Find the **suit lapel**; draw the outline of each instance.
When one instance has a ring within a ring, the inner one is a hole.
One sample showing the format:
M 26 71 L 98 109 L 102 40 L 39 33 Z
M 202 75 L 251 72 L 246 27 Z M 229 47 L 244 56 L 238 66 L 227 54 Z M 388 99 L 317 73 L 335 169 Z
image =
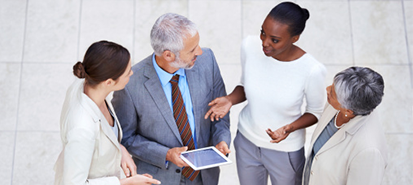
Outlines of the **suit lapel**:
M 195 65 L 194 68 L 189 70 L 185 70 L 187 82 L 188 82 L 189 89 L 191 97 L 194 117 L 195 123 L 194 122 L 196 129 L 195 127 L 196 137 L 197 142 L 198 144 L 198 139 L 200 135 L 200 124 L 197 124 L 197 118 L 198 118 L 203 115 L 198 115 L 198 112 L 200 112 L 196 110 L 198 106 L 199 102 L 199 98 L 196 98 L 195 95 L 200 94 L 202 94 L 197 91 L 199 91 L 203 88 L 200 87 L 200 76 L 198 72 L 198 69 Z
M 120 149 L 119 142 L 114 134 L 112 129 L 111 129 L 109 124 L 102 113 L 94 102 L 88 97 L 84 94 L 80 94 L 81 96 L 81 103 L 84 108 L 89 112 L 89 114 L 93 115 L 95 121 L 98 122 L 99 122 L 101 130 L 106 136 L 114 145 L 119 151 Z M 82 85 L 81 91 L 83 91 L 83 87 Z
M 315 130 L 312 139 L 310 146 L 311 151 L 312 150 L 315 142 L 322 132 L 327 125 L 337 112 L 331 105 L 328 105 L 318 123 L 319 124 Z M 328 149 L 336 145 L 341 142 L 345 139 L 345 134 L 344 130 L 341 129 L 336 132 L 320 149 L 317 154 L 319 154 Z
M 160 112 L 166 121 L 168 125 L 178 139 L 181 143 L 182 145 L 182 140 L 178 129 L 172 112 L 169 104 L 166 98 L 162 87 L 156 72 L 152 64 L 152 60 L 150 60 L 150 64 L 145 67 L 144 74 L 148 79 L 144 84 L 145 87 L 148 91 Z
M 113 131 L 110 127 L 109 123 L 107 121 L 104 117 L 105 116 L 103 116 L 100 122 L 100 126 L 103 132 L 110 141 L 115 145 L 118 150 L 120 150 L 120 148 L 118 138 L 116 138 L 116 136 L 113 132 Z
M 122 128 L 121 127 L 119 123 L 120 123 L 114 110 L 113 106 L 110 101 L 106 101 L 106 102 L 108 106 L 108 107 L 113 114 L 114 120 L 115 127 L 116 125 L 119 131 L 118 137 L 117 139 L 119 143 L 120 143 L 123 136 Z
M 347 123 L 347 125 L 340 129 L 322 146 L 318 152 L 318 154 L 320 154 L 344 141 L 347 137 L 351 137 L 351 135 L 354 135 L 363 124 L 363 123 L 366 118 L 366 116 L 356 116 Z M 312 139 L 311 145 L 310 145 L 312 150 L 315 141 L 319 136 L 329 122 L 334 116 L 337 111 L 333 107 L 329 105 L 329 106 L 325 111 L 322 118 L 320 120 L 321 125 L 314 131 L 314 136 Z

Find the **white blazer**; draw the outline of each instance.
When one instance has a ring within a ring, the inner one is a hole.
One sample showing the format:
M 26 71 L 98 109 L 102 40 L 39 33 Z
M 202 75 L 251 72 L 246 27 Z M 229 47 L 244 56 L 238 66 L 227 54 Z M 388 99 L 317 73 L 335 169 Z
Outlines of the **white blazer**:
M 352 119 L 343 127 L 336 132 L 324 145 L 313 158 L 313 161 L 310 170 L 309 163 L 310 160 L 308 156 L 304 169 L 303 178 L 303 185 L 307 175 L 309 178 L 309 185 L 342 185 L 346 184 L 353 185 L 377 185 L 381 184 L 387 163 L 387 148 L 384 133 L 381 128 L 377 113 L 374 110 L 370 115 L 364 116 L 357 116 Z M 312 151 L 315 142 L 323 130 L 337 112 L 331 105 L 327 105 L 324 111 L 313 134 L 309 151 Z
M 124 177 L 120 166 L 121 160 L 121 151 L 119 143 L 122 137 L 122 131 L 120 125 L 116 124 L 119 129 L 119 135 L 118 139 L 98 107 L 87 95 L 83 93 L 84 85 L 84 80 L 77 79 L 67 91 L 66 96 L 61 115 L 60 123 L 61 137 L 63 149 L 58 158 L 54 168 L 56 173 L 55 178 L 55 185 L 74 185 L 87 184 L 110 185 L 115 185 L 120 184 L 119 179 Z M 115 122 L 118 122 L 114 111 L 113 111 Z M 112 111 L 110 101 L 106 101 Z

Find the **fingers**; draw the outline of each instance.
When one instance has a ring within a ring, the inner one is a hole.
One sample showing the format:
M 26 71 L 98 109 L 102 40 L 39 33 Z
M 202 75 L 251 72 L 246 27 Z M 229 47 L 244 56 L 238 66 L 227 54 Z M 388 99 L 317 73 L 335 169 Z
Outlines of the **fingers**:
M 225 155 L 226 155 L 232 152 L 226 147 L 227 148 L 224 148 L 220 151 Z
M 227 148 L 220 148 L 222 149 L 218 149 L 222 154 L 226 155 L 232 152 Z
M 150 178 L 147 179 L 149 180 L 145 181 L 149 184 L 160 184 L 162 183 L 158 180 Z
M 207 119 L 213 112 L 211 107 L 208 112 L 205 114 L 204 119 Z
M 216 114 L 215 116 L 215 120 L 218 121 L 219 121 L 220 117 L 221 116 Z
M 130 171 L 126 164 L 122 163 L 121 166 L 122 169 L 126 177 L 130 177 L 131 175 Z
M 208 103 L 208 106 L 212 106 L 212 105 L 216 104 L 216 102 L 217 98 Z
M 153 178 L 154 177 L 149 174 L 143 174 L 141 175 L 145 176 L 149 178 Z
M 215 148 L 216 148 L 222 153 L 225 155 L 226 155 L 231 152 L 228 147 L 228 146 L 225 141 L 222 141 L 216 145 Z
M 131 176 L 133 176 L 137 174 L 137 168 L 135 164 L 134 163 L 132 167 L 129 167 L 131 174 Z
M 180 157 L 181 153 L 187 151 L 188 149 L 188 147 L 186 146 L 182 147 L 179 147 L 173 148 L 169 150 L 168 149 L 167 156 L 166 160 L 167 160 L 171 162 L 180 167 L 187 166 L 188 166 Z

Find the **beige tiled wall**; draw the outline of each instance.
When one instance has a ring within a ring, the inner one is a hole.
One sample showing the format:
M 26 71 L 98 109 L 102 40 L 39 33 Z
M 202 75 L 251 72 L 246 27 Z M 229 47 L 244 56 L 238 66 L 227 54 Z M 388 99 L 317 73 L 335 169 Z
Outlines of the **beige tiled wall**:
M 137 63 L 152 52 L 149 41 L 149 32 L 156 18 L 167 12 L 174 12 L 186 16 L 197 24 L 201 38 L 200 46 L 213 48 L 229 93 L 238 84 L 241 73 L 239 51 L 242 38 L 252 34 L 259 34 L 263 20 L 272 7 L 282 1 L 278 0 L 60 0 L 0 0 L 0 184 L 27 185 L 37 185 L 52 184 L 54 176 L 53 166 L 61 147 L 59 128 L 59 117 L 66 90 L 74 78 L 71 71 L 74 62 L 81 60 L 87 47 L 93 42 L 104 39 L 114 41 L 127 47 L 132 54 L 133 62 Z M 378 110 L 381 116 L 381 124 L 386 132 L 386 137 L 389 148 L 389 162 L 383 185 L 397 184 L 404 185 L 413 184 L 413 65 L 413 0 L 295 0 L 298 4 L 309 9 L 310 15 L 306 29 L 297 44 L 327 66 L 328 73 L 325 85 L 331 84 L 334 74 L 352 65 L 368 66 L 382 74 L 385 80 L 385 96 Z M 234 153 L 232 156 L 233 164 L 221 168 L 220 185 L 238 185 Z M 231 131 L 235 135 L 237 128 L 238 114 L 245 104 L 233 106 L 231 113 Z M 313 127 L 307 130 L 307 139 L 312 135 Z

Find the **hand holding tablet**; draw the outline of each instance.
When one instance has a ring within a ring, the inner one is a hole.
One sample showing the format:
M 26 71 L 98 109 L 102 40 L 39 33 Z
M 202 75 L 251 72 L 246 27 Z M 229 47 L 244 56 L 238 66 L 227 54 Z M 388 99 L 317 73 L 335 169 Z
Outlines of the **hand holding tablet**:
M 200 170 L 214 167 L 218 166 L 232 163 L 232 161 L 230 160 L 214 147 L 213 146 L 189 151 L 183 152 L 182 152 L 180 156 L 182 160 L 184 160 L 189 166 L 195 170 Z

